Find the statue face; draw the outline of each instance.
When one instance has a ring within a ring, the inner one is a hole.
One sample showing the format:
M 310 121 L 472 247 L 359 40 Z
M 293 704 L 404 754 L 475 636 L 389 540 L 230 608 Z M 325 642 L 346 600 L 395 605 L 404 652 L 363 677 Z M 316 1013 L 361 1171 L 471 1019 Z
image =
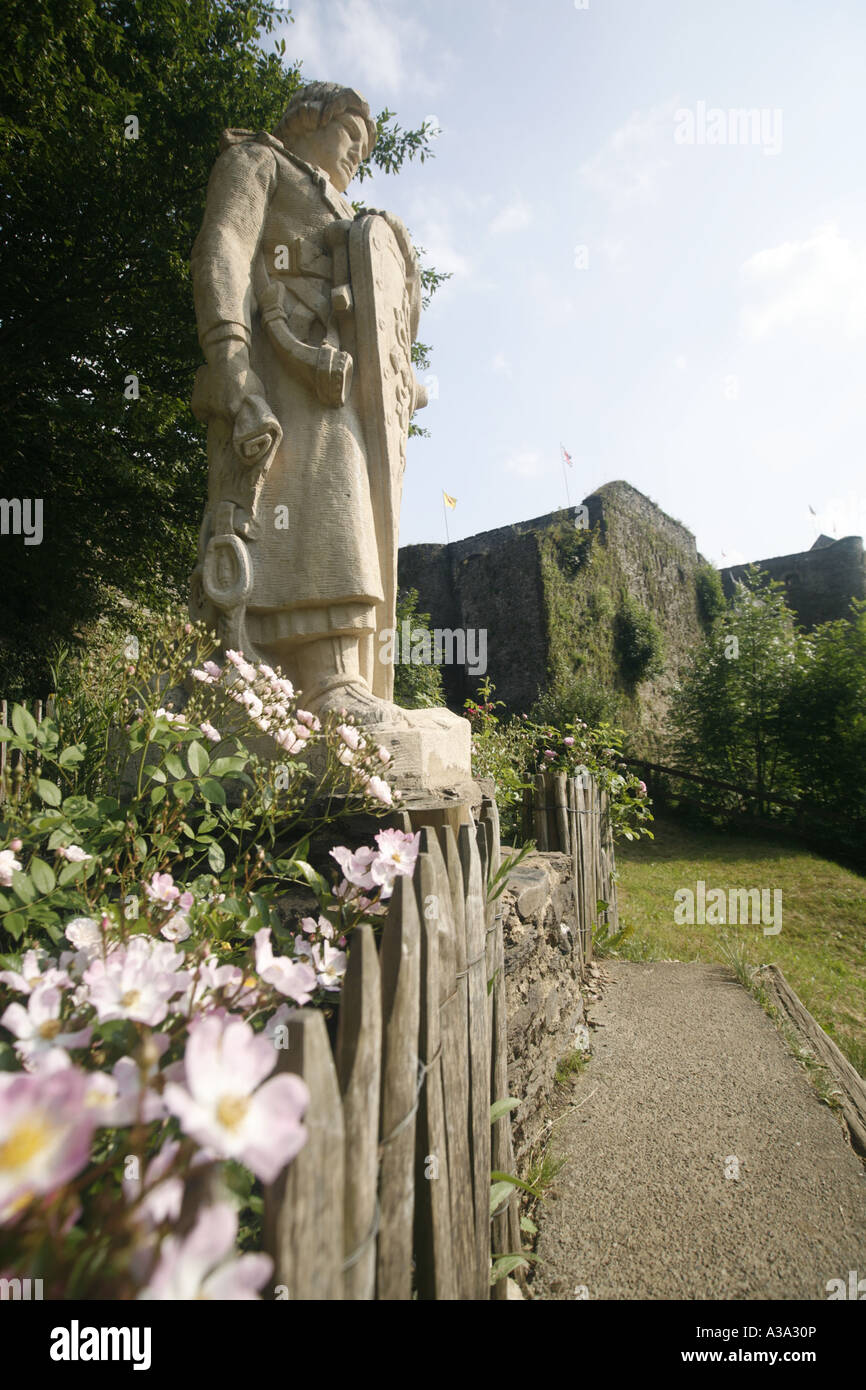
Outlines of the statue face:
M 331 120 L 326 126 L 293 138 L 292 149 L 302 158 L 325 171 L 334 187 L 340 192 L 344 192 L 359 167 L 367 134 L 366 128 L 361 118 L 349 112 Z

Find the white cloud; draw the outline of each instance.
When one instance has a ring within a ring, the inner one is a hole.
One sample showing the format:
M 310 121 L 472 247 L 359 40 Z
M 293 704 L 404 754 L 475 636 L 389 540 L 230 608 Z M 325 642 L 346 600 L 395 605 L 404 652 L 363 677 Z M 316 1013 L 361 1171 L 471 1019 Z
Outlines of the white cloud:
M 819 532 L 836 539 L 852 535 L 866 537 L 866 494 L 858 494 L 851 492 L 844 496 L 832 498 L 822 505 L 815 507 L 818 516 L 814 517 L 807 513 L 808 519 Z
M 732 549 L 727 551 L 719 552 L 719 557 L 718 568 L 725 568 L 747 563 L 746 556 L 740 551 L 736 549 Z
M 536 478 L 540 476 L 546 471 L 542 457 L 538 451 L 526 451 L 513 452 L 505 461 L 504 466 L 506 471 L 522 478 Z
M 504 207 L 491 222 L 489 230 L 491 234 L 496 235 L 524 230 L 532 222 L 532 213 L 530 207 L 524 200 L 518 199 Z
M 494 357 L 492 364 L 492 369 L 494 373 L 502 375 L 510 379 L 513 375 L 512 369 L 508 361 L 503 353 L 497 353 Z
M 587 187 L 615 201 L 642 199 L 653 194 L 658 176 L 670 163 L 676 101 L 672 100 L 647 109 L 633 112 L 626 122 L 610 136 L 595 156 L 580 166 L 579 172 Z
M 852 341 L 866 334 L 866 245 L 857 245 L 841 235 L 835 223 L 819 227 L 808 239 L 788 242 L 757 252 L 744 263 L 741 273 L 748 293 L 754 300 L 741 309 L 741 328 L 746 337 L 754 341 L 764 340 L 778 330 L 802 329 L 814 338 Z
M 335 72 L 346 85 L 356 85 L 375 107 L 377 101 L 410 91 L 415 96 L 432 93 L 438 85 L 430 79 L 427 58 L 428 35 L 426 29 L 405 7 L 390 0 L 293 0 L 292 13 L 295 23 L 288 26 L 285 35 L 289 54 L 302 60 L 305 80 L 321 79 L 330 80 Z

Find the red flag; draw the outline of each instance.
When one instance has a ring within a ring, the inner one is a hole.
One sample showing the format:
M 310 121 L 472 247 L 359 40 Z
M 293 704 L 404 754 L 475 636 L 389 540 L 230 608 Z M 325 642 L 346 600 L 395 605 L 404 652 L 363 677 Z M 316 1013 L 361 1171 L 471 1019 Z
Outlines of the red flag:
M 570 467 L 574 466 L 572 458 L 563 445 L 560 445 L 564 462 Z

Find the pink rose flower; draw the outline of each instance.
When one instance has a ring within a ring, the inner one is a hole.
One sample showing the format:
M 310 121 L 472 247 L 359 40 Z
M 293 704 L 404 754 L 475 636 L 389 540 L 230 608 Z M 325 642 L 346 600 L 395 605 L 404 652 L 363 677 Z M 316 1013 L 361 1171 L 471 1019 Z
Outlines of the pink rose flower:
M 210 1015 L 191 1024 L 184 1060 L 184 1085 L 168 1082 L 163 1095 L 169 1110 L 178 1117 L 183 1131 L 220 1158 L 234 1158 L 248 1167 L 264 1182 L 272 1182 L 307 1140 L 302 1118 L 310 1099 L 307 1087 L 298 1076 L 283 1073 L 266 1081 L 277 1064 L 277 1052 L 267 1037 L 256 1035 L 244 1020 Z

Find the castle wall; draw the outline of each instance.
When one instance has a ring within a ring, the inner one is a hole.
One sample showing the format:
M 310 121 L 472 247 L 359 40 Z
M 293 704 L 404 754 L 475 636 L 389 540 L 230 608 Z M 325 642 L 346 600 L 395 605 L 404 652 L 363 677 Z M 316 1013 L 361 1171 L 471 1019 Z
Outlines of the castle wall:
M 488 675 L 496 687 L 496 697 L 515 710 L 528 709 L 544 683 L 547 664 L 547 645 L 544 601 L 535 531 L 551 523 L 552 515 L 480 534 L 446 545 L 412 545 L 399 551 L 399 586 L 418 589 L 421 610 L 431 612 L 431 626 L 446 629 L 487 629 Z M 479 678 L 467 675 L 464 667 L 442 666 L 446 699 L 452 708 L 462 707 L 464 700 L 475 693 Z
M 816 549 L 789 555 L 756 561 L 758 568 L 784 583 L 788 602 L 805 628 L 812 628 L 824 622 L 849 617 L 851 598 L 866 598 L 866 561 L 862 539 L 852 535 Z M 722 569 L 721 576 L 726 597 L 733 593 L 735 582 L 743 578 L 748 568 L 747 564 Z
M 660 727 L 678 668 L 701 634 L 694 577 L 700 561 L 692 534 L 626 482 L 614 482 L 586 498 L 588 529 L 576 529 L 578 508 L 566 509 L 445 545 L 419 545 L 402 548 L 399 555 L 399 586 L 418 589 L 421 610 L 430 612 L 433 627 L 488 628 L 488 672 L 497 694 L 513 712 L 526 711 L 551 680 L 567 685 L 572 678 L 588 677 L 623 695 L 632 723 Z M 625 596 L 630 595 L 653 615 L 664 634 L 668 660 L 665 673 L 633 690 L 622 679 L 615 650 L 616 617 Z M 479 684 L 461 668 L 444 667 L 445 698 L 457 709 Z

